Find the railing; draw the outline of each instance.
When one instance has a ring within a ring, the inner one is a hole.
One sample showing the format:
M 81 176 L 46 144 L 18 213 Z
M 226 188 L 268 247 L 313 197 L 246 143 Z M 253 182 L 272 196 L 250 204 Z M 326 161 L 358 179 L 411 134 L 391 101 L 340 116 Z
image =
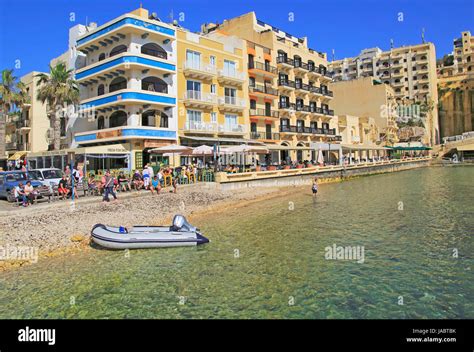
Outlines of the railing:
M 242 124 L 233 124 L 231 125 L 219 125 L 218 128 L 218 132 L 225 133 L 245 133 L 246 131 L 246 125 Z
M 278 83 L 278 85 L 281 86 L 289 87 L 291 88 L 295 88 L 295 82 L 290 80 L 280 80 L 279 78 Z
M 295 84 L 295 88 L 298 89 L 308 91 L 310 91 L 311 87 L 307 84 L 306 84 L 296 81 Z
M 279 112 L 274 110 L 268 110 L 260 108 L 256 108 L 258 109 L 250 109 L 249 112 L 250 116 L 259 116 L 274 117 L 278 118 L 279 116 Z
M 218 132 L 218 127 L 217 123 L 206 123 L 199 121 L 186 121 L 185 125 L 184 130 L 190 131 L 203 132 Z
M 278 95 L 278 91 L 275 89 L 274 88 L 263 85 L 262 85 L 257 84 L 253 86 L 249 86 L 249 91 L 252 93 L 260 93 L 273 95 L 277 96 Z
M 280 132 L 287 133 L 300 133 L 311 134 L 328 135 L 335 136 L 336 132 L 335 128 L 331 129 L 315 128 L 301 126 L 287 125 L 280 125 Z
M 240 80 L 245 80 L 245 76 L 243 72 L 237 71 L 222 70 L 218 70 L 218 76 L 226 78 L 230 78 Z
M 325 116 L 326 115 L 334 116 L 334 110 L 326 109 L 322 108 L 322 112 Z
M 31 127 L 30 120 L 20 120 L 16 122 L 16 128 L 18 129 L 23 128 L 27 128 Z
M 267 132 L 251 132 L 250 134 L 250 138 L 253 139 L 257 139 L 276 140 L 280 140 L 280 135 L 279 133 Z
M 10 143 L 6 143 L 5 146 L 6 150 L 16 150 L 17 148 L 17 143 L 15 142 L 8 142 Z
M 187 100 L 191 100 L 203 102 L 216 104 L 217 103 L 217 99 L 216 95 L 211 94 L 207 93 L 203 93 L 200 91 L 189 90 L 185 92 L 184 99 Z
M 279 102 L 279 109 L 289 109 L 294 110 L 296 109 L 295 104 L 296 103 Z
M 277 68 L 268 64 L 263 63 L 254 61 L 248 63 L 248 68 L 251 69 L 256 69 L 268 72 L 273 74 L 277 74 L 278 73 Z
M 352 136 L 351 139 L 352 143 L 360 143 L 360 136 Z
M 192 70 L 210 74 L 216 74 L 217 72 L 216 67 L 212 65 L 204 65 L 200 63 L 197 63 L 185 61 L 183 68 L 186 70 Z
M 301 61 L 295 60 L 294 61 L 294 67 L 297 68 L 301 68 L 305 70 L 308 70 L 308 64 Z
M 294 110 L 301 112 L 311 112 L 311 107 L 307 105 L 299 104 L 295 104 L 296 109 Z
M 227 96 L 223 96 L 225 97 L 219 97 L 218 100 L 219 104 L 232 105 L 232 106 L 245 107 L 246 103 L 247 102 L 243 99 L 235 97 Z
M 293 59 L 282 56 L 278 56 L 277 59 L 277 64 L 285 64 L 289 65 L 294 66 L 294 61 Z
M 321 91 L 320 87 L 317 87 L 314 86 L 310 87 L 310 92 L 318 94 L 322 94 Z

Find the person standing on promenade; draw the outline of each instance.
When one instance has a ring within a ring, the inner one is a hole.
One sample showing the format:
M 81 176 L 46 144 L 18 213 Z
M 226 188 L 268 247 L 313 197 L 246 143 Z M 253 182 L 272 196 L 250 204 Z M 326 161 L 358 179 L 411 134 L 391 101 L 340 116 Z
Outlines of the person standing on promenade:
M 143 175 L 143 179 L 144 187 L 147 191 L 149 189 L 150 179 L 151 181 L 151 176 L 149 172 L 148 163 L 144 168 L 142 173 Z
M 315 177 L 312 184 L 312 190 L 313 196 L 317 196 L 316 195 L 318 191 L 318 187 L 317 178 Z
M 103 187 L 105 191 L 104 192 L 103 202 L 109 202 L 109 194 L 112 194 L 115 202 L 117 199 L 116 193 L 114 191 L 114 177 L 111 175 L 109 170 L 107 170 L 105 176 L 103 176 L 102 181 Z

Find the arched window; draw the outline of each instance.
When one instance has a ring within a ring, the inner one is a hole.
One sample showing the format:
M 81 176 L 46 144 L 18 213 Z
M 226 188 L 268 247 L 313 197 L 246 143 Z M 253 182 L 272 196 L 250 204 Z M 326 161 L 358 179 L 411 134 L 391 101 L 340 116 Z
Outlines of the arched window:
M 313 71 L 315 67 L 315 63 L 311 60 L 309 60 L 307 64 L 308 64 L 308 69 L 309 71 Z M 339 73 L 341 73 L 340 71 L 339 69 Z
M 123 77 L 118 77 L 113 80 L 112 81 L 109 86 L 109 92 L 113 92 L 119 90 L 126 89 L 127 87 L 127 80 Z
M 282 50 L 278 50 L 278 55 L 277 62 L 286 62 L 287 60 L 287 54 L 286 52 Z
M 143 79 L 142 80 L 142 90 L 145 90 L 155 92 L 164 93 L 168 93 L 168 86 L 166 82 L 161 79 L 157 77 L 150 76 Z
M 120 45 L 112 49 L 109 55 L 109 57 L 111 57 L 117 55 L 121 53 L 127 52 L 127 46 L 125 45 Z
M 294 66 L 296 67 L 300 67 L 302 62 L 301 57 L 297 55 L 294 55 Z
M 155 117 L 156 113 L 156 110 L 148 110 L 142 113 L 142 126 L 149 127 L 155 127 L 156 125 L 156 121 Z
M 111 114 L 109 120 L 109 127 L 111 128 L 115 127 L 126 126 L 127 124 L 127 113 L 124 111 L 120 110 Z
M 155 43 L 147 43 L 141 47 L 141 53 L 143 54 L 152 56 L 164 59 L 167 59 L 167 53 L 162 47 Z
M 100 130 L 105 128 L 105 121 L 104 116 L 99 116 L 97 120 L 97 129 L 99 129 Z
M 100 84 L 97 89 L 97 95 L 99 96 L 104 94 L 105 92 L 105 88 L 103 84 Z
M 101 53 L 99 56 L 98 61 L 101 61 L 105 59 L 106 57 L 105 53 Z
M 324 65 L 320 65 L 319 67 L 320 73 L 324 75 L 325 73 L 326 75 L 327 69 Z

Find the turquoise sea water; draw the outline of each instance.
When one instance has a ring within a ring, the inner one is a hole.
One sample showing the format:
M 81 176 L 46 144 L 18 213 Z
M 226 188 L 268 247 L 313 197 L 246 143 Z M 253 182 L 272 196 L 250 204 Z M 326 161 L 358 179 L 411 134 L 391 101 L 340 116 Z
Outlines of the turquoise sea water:
M 310 188 L 295 188 L 293 195 L 281 197 L 235 209 L 231 207 L 215 216 L 199 216 L 194 222 L 212 242 L 201 247 L 147 250 L 123 251 L 94 250 L 65 258 L 42 260 L 23 269 L 0 274 L 0 318 L 422 318 L 474 318 L 474 201 L 474 167 L 437 168 L 433 167 L 390 174 L 365 177 L 341 183 L 322 185 L 316 200 L 310 195 Z M 325 259 L 325 247 L 334 246 L 364 246 L 364 262 Z

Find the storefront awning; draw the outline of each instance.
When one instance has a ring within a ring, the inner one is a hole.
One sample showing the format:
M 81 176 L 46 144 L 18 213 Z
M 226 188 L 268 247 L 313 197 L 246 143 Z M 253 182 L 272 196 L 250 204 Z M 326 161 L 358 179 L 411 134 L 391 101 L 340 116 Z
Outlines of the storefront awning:
M 402 151 L 419 151 L 426 150 L 430 150 L 433 148 L 422 146 L 406 147 L 402 147 L 399 146 L 395 147 L 384 147 L 389 150 Z
M 474 143 L 472 144 L 464 145 L 456 147 L 457 150 L 460 151 L 474 151 Z
M 348 150 L 386 150 L 386 148 L 385 147 L 373 146 L 369 146 L 350 144 L 342 144 L 342 148 Z
M 24 151 L 18 151 L 20 152 L 15 152 L 15 153 L 7 159 L 10 161 L 15 161 L 20 159 L 25 155 L 28 153 Z
M 78 155 L 89 154 L 125 154 L 130 152 L 130 148 L 129 144 L 112 144 L 110 145 L 105 145 L 86 147 L 63 149 L 55 151 L 46 151 L 33 153 L 29 153 L 28 158 L 44 157 L 53 156 L 66 156 L 69 152 L 73 152 Z

